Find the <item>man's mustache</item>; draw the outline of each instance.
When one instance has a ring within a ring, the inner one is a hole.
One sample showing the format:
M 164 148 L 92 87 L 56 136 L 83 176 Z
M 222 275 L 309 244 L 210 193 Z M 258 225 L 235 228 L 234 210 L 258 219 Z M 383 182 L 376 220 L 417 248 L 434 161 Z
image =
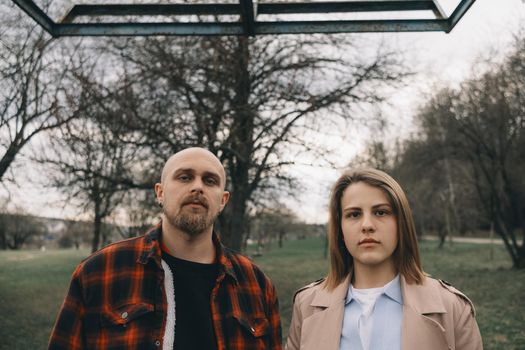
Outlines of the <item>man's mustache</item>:
M 182 206 L 190 204 L 197 204 L 201 205 L 206 208 L 208 208 L 209 207 L 208 202 L 206 198 L 200 195 L 192 195 L 194 196 L 190 196 L 187 198 L 182 202 Z

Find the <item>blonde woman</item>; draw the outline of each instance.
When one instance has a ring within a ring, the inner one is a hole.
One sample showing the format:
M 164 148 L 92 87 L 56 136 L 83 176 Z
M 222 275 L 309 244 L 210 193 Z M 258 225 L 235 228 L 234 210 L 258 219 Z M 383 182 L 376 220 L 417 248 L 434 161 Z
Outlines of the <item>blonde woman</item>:
M 327 278 L 313 283 L 301 289 L 295 296 L 293 314 L 286 349 L 317 350 L 432 350 L 436 349 L 475 350 L 482 349 L 482 341 L 475 318 L 474 306 L 466 296 L 445 282 L 426 276 L 422 269 L 412 214 L 405 194 L 397 182 L 386 173 L 373 169 L 358 169 L 345 172 L 336 182 L 331 194 L 328 232 L 330 252 L 330 269 Z

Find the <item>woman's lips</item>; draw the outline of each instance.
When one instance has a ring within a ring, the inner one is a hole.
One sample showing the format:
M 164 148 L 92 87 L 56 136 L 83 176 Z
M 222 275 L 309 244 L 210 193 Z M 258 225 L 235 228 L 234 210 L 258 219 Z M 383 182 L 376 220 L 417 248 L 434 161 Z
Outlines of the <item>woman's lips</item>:
M 379 244 L 380 242 L 374 239 L 370 238 L 368 238 L 361 240 L 359 243 L 359 245 L 368 244 Z

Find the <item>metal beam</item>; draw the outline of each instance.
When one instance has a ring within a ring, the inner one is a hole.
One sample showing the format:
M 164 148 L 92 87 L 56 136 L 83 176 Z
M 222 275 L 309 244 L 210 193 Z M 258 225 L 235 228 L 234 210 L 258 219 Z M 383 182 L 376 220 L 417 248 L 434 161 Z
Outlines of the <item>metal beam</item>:
M 378 12 L 401 11 L 430 10 L 434 11 L 436 9 L 433 0 L 421 0 L 389 1 L 382 0 L 380 1 L 340 1 L 315 2 L 291 3 L 262 3 L 258 5 L 258 14 L 306 13 L 320 13 L 343 12 Z
M 254 5 L 252 0 L 239 0 L 241 16 L 241 19 L 244 30 L 245 35 L 251 36 L 255 35 L 255 16 Z
M 447 32 L 448 33 L 452 30 L 459 21 L 473 4 L 476 0 L 462 0 L 458 5 L 449 18 L 449 28 Z
M 445 11 L 443 9 L 439 3 L 438 0 L 433 0 L 434 5 L 435 9 L 433 11 L 437 19 L 443 19 L 447 18 Z
M 157 16 L 180 15 L 240 15 L 239 4 L 135 4 L 131 5 L 117 4 L 94 5 L 86 4 L 80 4 L 74 6 L 63 19 L 60 23 L 71 23 L 76 17 L 85 16 L 126 16 L 130 15 L 137 16 Z
M 39 24 L 43 28 L 50 34 L 54 37 L 54 28 L 55 24 L 53 20 L 39 7 L 31 0 L 11 0 Z
M 207 22 L 200 22 L 198 23 L 83 23 L 57 24 L 55 30 L 56 36 L 145 36 L 164 35 L 177 36 L 200 35 L 206 36 L 229 35 L 244 35 L 242 24 L 238 22 L 225 23 Z
M 286 34 L 315 33 L 329 33 L 368 32 L 411 32 L 434 31 L 446 31 L 449 25 L 447 20 L 357 20 L 353 21 L 301 21 L 279 22 L 257 22 L 256 34 Z
M 71 23 L 76 17 L 85 16 L 125 16 L 129 15 L 138 16 L 196 15 L 240 15 L 240 5 L 233 4 L 114 4 L 97 5 L 93 4 L 80 4 L 74 6 L 64 17 L 61 23 Z M 382 0 L 373 2 L 367 1 L 341 1 L 313 2 L 281 3 L 261 3 L 257 5 L 258 14 L 280 14 L 303 13 L 361 12 L 375 12 L 404 11 L 430 10 L 440 14 L 440 9 L 434 0 L 419 0 L 389 1 Z
M 134 36 L 163 35 L 238 35 L 359 32 L 398 32 L 439 31 L 450 32 L 476 0 L 462 0 L 449 18 L 439 19 L 373 20 L 360 20 L 344 21 L 340 20 L 322 21 L 290 21 L 258 22 L 253 0 L 239 0 L 239 4 L 148 4 L 124 5 L 120 4 L 102 5 L 77 5 L 66 15 L 62 23 L 56 23 L 32 0 L 11 0 L 16 4 L 53 36 Z M 258 13 L 269 14 L 312 13 L 350 13 L 354 12 L 432 10 L 438 18 L 446 15 L 435 0 L 379 0 L 338 2 L 333 0 L 326 2 L 291 3 L 267 3 L 257 4 Z M 187 23 L 174 22 L 138 23 L 69 23 L 79 16 L 115 16 L 137 15 L 142 16 L 191 15 L 241 15 L 240 21 L 193 22 Z
M 56 29 L 56 36 L 142 36 L 165 35 L 201 35 L 206 36 L 229 35 L 246 35 L 245 29 L 241 23 L 236 22 L 226 23 L 203 22 L 201 23 L 90 23 L 57 24 Z M 357 32 L 409 32 L 432 31 L 446 31 L 449 25 L 447 20 L 362 20 L 358 21 L 301 21 L 279 22 L 255 22 L 255 34 L 288 34 L 311 33 L 334 33 Z

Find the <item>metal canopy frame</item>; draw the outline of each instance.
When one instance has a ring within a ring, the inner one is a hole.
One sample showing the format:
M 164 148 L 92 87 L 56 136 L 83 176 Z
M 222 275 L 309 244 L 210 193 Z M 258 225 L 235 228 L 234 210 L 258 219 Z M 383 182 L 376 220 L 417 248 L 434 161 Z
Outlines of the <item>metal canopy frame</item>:
M 442 31 L 448 33 L 452 30 L 476 0 L 461 0 L 448 18 L 436 0 L 391 0 L 292 2 L 255 3 L 251 0 L 239 0 L 238 4 L 219 3 L 133 4 L 74 5 L 68 13 L 58 22 L 53 21 L 33 0 L 11 0 L 54 37 L 69 36 L 137 36 L 160 35 L 228 35 L 251 36 L 269 34 L 332 33 L 365 32 L 405 32 Z M 275 15 L 292 14 L 343 14 L 365 12 L 373 13 L 384 12 L 405 12 L 422 11 L 432 11 L 435 19 L 385 19 L 363 20 L 259 21 L 256 17 L 261 14 Z M 74 23 L 76 18 L 86 16 L 94 17 L 107 16 L 125 18 L 125 16 L 189 16 L 209 15 L 213 16 L 228 15 L 240 16 L 240 21 L 192 22 L 100 22 Z

